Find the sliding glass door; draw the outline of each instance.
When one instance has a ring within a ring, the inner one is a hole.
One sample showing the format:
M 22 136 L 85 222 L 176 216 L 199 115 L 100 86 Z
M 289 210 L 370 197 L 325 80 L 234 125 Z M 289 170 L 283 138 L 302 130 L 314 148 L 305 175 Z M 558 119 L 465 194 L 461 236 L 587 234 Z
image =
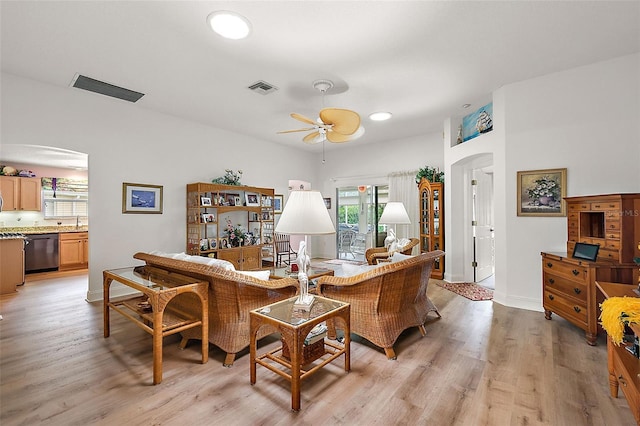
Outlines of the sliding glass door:
M 337 197 L 336 216 L 337 230 L 336 239 L 338 258 L 341 259 L 363 261 L 365 250 L 370 247 L 382 246 L 386 235 L 386 226 L 378 223 L 380 216 L 388 199 L 388 185 L 381 186 L 361 185 L 359 186 L 337 188 Z

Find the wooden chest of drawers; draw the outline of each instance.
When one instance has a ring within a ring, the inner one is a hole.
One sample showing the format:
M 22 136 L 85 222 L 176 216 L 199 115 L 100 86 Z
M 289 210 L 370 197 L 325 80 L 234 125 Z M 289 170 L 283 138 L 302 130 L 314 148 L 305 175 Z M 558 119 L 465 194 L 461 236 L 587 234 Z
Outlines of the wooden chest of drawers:
M 543 290 L 543 306 L 546 319 L 550 320 L 553 312 L 584 330 L 588 344 L 595 345 L 599 329 L 598 319 L 599 315 L 598 298 L 595 284 L 596 280 L 611 282 L 631 282 L 631 277 L 633 266 L 620 264 L 608 261 L 590 262 L 573 259 L 567 256 L 567 253 L 548 253 L 542 252 Z

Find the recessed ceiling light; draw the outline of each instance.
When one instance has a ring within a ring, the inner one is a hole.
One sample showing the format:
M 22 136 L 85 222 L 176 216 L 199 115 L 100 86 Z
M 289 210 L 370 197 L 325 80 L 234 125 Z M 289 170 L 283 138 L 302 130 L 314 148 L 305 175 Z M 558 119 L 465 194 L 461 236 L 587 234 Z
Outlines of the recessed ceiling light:
M 369 115 L 369 118 L 374 121 L 384 121 L 390 119 L 392 115 L 390 112 L 376 112 Z
M 230 39 L 242 39 L 247 37 L 251 30 L 250 22 L 243 16 L 237 13 L 229 11 L 217 11 L 212 13 L 207 17 L 207 21 L 213 30 L 215 32 L 223 37 Z

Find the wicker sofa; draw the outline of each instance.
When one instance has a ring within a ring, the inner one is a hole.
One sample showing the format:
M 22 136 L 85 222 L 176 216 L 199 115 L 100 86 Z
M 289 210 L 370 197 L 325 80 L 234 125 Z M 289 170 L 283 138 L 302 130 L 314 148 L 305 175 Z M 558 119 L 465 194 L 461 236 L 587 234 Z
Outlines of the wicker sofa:
M 365 252 L 365 258 L 370 265 L 375 265 L 381 262 L 386 261 L 390 258 L 390 254 L 385 247 L 374 247 L 368 248 Z M 410 238 L 408 244 L 401 249 L 400 253 L 407 255 L 411 255 L 413 248 L 419 244 L 419 239 L 415 238 Z
M 144 261 L 148 265 L 204 280 L 209 283 L 209 342 L 217 346 L 227 353 L 223 365 L 230 367 L 233 363 L 238 352 L 249 346 L 250 336 L 249 311 L 295 295 L 298 290 L 298 281 L 291 278 L 264 281 L 242 273 L 214 266 L 145 253 L 137 253 L 132 257 Z M 199 298 L 187 293 L 177 297 L 170 303 L 169 308 L 180 311 L 192 312 L 201 310 Z M 201 339 L 201 328 L 193 328 L 182 332 L 181 348 L 185 347 L 189 339 Z M 258 338 L 274 333 L 275 329 L 266 326 L 259 329 Z
M 351 303 L 351 332 L 363 337 L 384 350 L 388 359 L 397 359 L 393 346 L 398 337 L 405 329 L 417 326 L 423 336 L 427 333 L 424 326 L 430 311 L 441 317 L 437 309 L 427 296 L 427 288 L 434 261 L 445 254 L 442 250 L 416 255 L 397 262 L 386 263 L 362 273 L 349 277 L 322 276 L 318 281 L 318 292 L 326 297 Z M 335 326 L 329 323 L 330 328 Z

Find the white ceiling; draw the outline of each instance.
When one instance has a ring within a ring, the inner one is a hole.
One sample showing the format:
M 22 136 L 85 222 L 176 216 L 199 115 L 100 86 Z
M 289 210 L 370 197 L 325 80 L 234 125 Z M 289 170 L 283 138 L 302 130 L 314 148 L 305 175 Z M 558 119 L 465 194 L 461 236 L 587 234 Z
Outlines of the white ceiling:
M 337 87 L 325 97 L 325 105 L 352 109 L 362 114 L 365 136 L 349 144 L 371 144 L 441 131 L 445 117 L 464 116 L 490 100 L 492 91 L 511 83 L 640 51 L 640 2 L 586 1 L 555 2 L 551 1 L 467 1 L 230 1 L 117 1 L 1 1 L 1 71 L 76 90 L 68 87 L 76 72 L 146 94 L 135 106 L 187 119 L 261 139 L 318 152 L 320 145 L 306 146 L 301 140 L 304 133 L 276 134 L 281 130 L 305 127 L 288 116 L 292 111 L 314 118 L 324 102 L 311 83 L 318 79 L 332 79 Z M 208 13 L 223 9 L 238 11 L 250 20 L 254 31 L 246 40 L 226 40 L 213 33 L 205 23 Z M 260 79 L 279 87 L 277 92 L 262 96 L 246 88 Z M 394 117 L 388 122 L 370 122 L 365 116 L 378 110 L 391 111 Z M 339 149 L 339 145 L 327 144 L 327 149 Z M 470 102 L 468 111 L 460 106 Z M 86 96 L 102 96 L 85 91 Z

